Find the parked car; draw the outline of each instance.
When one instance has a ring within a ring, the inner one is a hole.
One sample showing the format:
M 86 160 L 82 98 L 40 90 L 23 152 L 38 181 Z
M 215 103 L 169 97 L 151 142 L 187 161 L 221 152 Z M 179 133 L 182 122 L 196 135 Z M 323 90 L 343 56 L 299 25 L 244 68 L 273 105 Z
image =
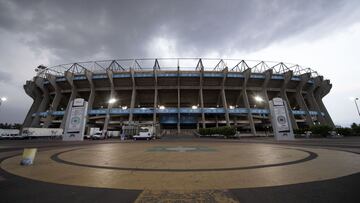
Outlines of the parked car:
M 92 136 L 91 135 L 92 139 L 96 140 L 94 139 L 105 139 L 105 135 L 100 131 L 99 132 L 95 132 Z

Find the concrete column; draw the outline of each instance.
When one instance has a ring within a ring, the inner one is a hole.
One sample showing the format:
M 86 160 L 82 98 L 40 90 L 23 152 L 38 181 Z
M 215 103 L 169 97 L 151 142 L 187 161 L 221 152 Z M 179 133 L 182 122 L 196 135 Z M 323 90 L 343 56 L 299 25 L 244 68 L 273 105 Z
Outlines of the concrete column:
M 254 122 L 253 117 L 251 111 L 251 110 L 247 93 L 247 83 L 251 75 L 251 69 L 249 68 L 244 71 L 243 70 L 244 81 L 241 93 L 240 94 L 240 98 L 242 95 L 245 106 L 248 110 L 248 118 L 250 126 L 251 132 L 254 135 L 256 135 L 256 131 Z
M 113 104 L 108 102 L 107 111 L 104 122 L 103 129 L 102 133 L 104 134 L 107 132 L 109 121 L 110 123 L 110 110 L 113 106 Z M 113 74 L 112 70 L 108 70 L 106 71 L 110 84 L 110 99 L 115 97 L 115 93 L 113 79 Z
M 324 118 L 321 114 L 321 110 L 316 100 L 314 95 L 315 91 L 321 84 L 323 80 L 323 77 L 321 76 L 316 76 L 318 77 L 314 78 L 314 83 L 312 87 L 308 90 L 308 96 L 310 104 L 314 107 L 314 110 L 318 113 L 317 118 L 321 125 L 325 125 L 326 123 L 325 119 Z
M 53 116 L 52 115 L 53 111 L 56 111 L 61 100 L 62 96 L 60 89 L 57 84 L 56 81 L 56 77 L 50 74 L 46 74 L 47 79 L 52 87 L 55 89 L 55 96 L 51 105 L 50 109 L 43 126 L 44 128 L 48 128 L 51 124 L 53 120 Z
M 301 80 L 299 85 L 297 86 L 296 93 L 296 98 L 297 102 L 302 110 L 305 111 L 305 116 L 306 122 L 308 126 L 313 126 L 314 124 L 312 120 L 311 116 L 309 112 L 309 110 L 304 99 L 302 95 L 302 92 L 304 87 L 307 83 L 310 77 L 310 73 L 308 73 L 300 75 Z
M 49 95 L 48 88 L 47 90 L 44 86 L 44 78 L 39 77 L 35 77 L 34 80 L 35 84 L 41 91 L 42 96 L 42 100 L 40 104 L 38 110 L 37 108 L 37 113 L 33 120 L 32 121 L 31 126 L 34 127 L 40 127 L 40 117 L 39 113 L 41 112 L 45 112 L 46 111 L 49 104 Z
M 87 70 L 85 70 L 85 75 L 89 83 L 90 87 L 90 93 L 88 101 L 88 110 L 91 110 L 92 109 L 95 96 L 95 85 L 94 85 L 92 77 L 93 77 L 93 73 L 91 71 Z
M 31 97 L 32 97 L 34 101 L 33 102 L 24 120 L 22 128 L 23 127 L 31 127 L 32 119 L 33 121 L 33 117 L 32 115 L 37 112 L 37 110 L 39 107 L 42 100 L 40 91 L 38 89 L 33 81 L 26 81 L 26 84 L 23 86 L 26 93 L 27 94 Z
M 178 103 L 177 105 L 178 111 L 177 128 L 178 134 L 180 134 L 181 130 L 180 125 L 180 121 L 181 117 L 180 112 L 180 92 L 181 94 L 180 90 L 180 86 L 178 84 L 177 99 Z
M 134 76 L 134 70 L 135 69 L 131 68 L 131 72 L 132 82 L 133 83 L 132 86 L 133 87 L 132 90 L 131 102 L 130 107 L 129 122 L 132 122 L 133 120 L 133 112 L 135 104 L 136 94 L 136 86 Z
M 61 123 L 60 128 L 64 129 L 69 109 L 69 107 L 72 101 L 76 98 L 77 94 L 77 90 L 73 82 L 74 74 L 68 71 L 65 71 L 65 77 L 67 81 L 71 87 L 72 88 L 70 98 L 69 98 L 67 106 Z
M 202 128 L 206 128 L 205 120 L 206 121 L 204 110 L 204 106 L 203 91 L 203 77 L 204 71 L 203 66 L 201 66 L 200 73 L 200 88 L 199 92 L 200 94 L 200 98 L 201 114 L 202 124 Z
M 226 124 L 228 126 L 230 126 L 229 112 L 227 102 L 225 91 L 225 84 L 227 76 L 228 69 L 226 67 L 223 71 L 224 76 L 222 82 L 222 86 L 221 93 L 222 103 L 225 110 L 225 114 Z
M 336 127 L 335 126 L 324 104 L 322 100 L 323 97 L 327 95 L 330 91 L 332 87 L 332 85 L 329 80 L 323 80 L 321 84 L 317 91 L 316 90 L 315 97 L 316 101 L 319 106 L 320 110 L 325 114 L 325 120 L 327 124 L 328 125 L 332 127 Z
M 293 72 L 291 71 L 286 71 L 288 72 L 284 73 L 284 82 L 283 84 L 280 93 L 281 91 L 282 98 L 286 101 L 288 109 L 289 109 L 289 114 L 290 120 L 292 124 L 293 129 L 298 129 L 298 126 L 294 116 L 292 112 L 292 109 L 288 98 L 287 95 L 286 91 L 288 83 L 290 82 L 293 75 Z
M 158 90 L 157 75 L 157 71 L 155 68 L 154 71 L 155 78 L 154 85 L 154 103 L 153 110 L 154 108 L 153 117 L 153 124 L 155 127 L 157 120 L 157 115 L 156 111 L 158 103 Z
M 269 69 L 264 72 L 265 78 L 264 82 L 262 86 L 262 91 L 264 98 L 266 108 L 270 109 L 269 104 L 269 99 L 267 89 L 269 81 L 270 82 L 273 72 L 273 70 L 271 69 Z

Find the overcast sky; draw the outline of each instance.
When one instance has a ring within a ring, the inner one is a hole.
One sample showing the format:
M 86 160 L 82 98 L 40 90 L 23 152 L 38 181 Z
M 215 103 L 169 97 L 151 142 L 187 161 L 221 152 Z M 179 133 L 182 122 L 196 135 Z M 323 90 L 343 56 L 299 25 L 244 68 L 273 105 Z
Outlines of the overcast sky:
M 334 89 L 323 99 L 335 123 L 342 125 L 349 125 L 353 122 L 360 123 L 360 118 L 357 114 L 355 105 L 348 97 L 360 97 L 360 69 L 358 61 L 360 57 L 360 1 L 324 0 L 300 0 L 296 1 L 286 0 L 258 0 L 248 1 L 232 0 L 189 0 L 173 1 L 169 0 L 119 1 L 59 1 L 12 1 L 0 0 L 0 96 L 5 96 L 9 98 L 0 108 L 0 122 L 22 122 L 32 102 L 21 86 L 35 75 L 34 68 L 41 64 L 49 66 L 72 62 L 107 59 L 154 57 L 213 57 L 251 59 L 289 62 L 311 67 L 331 81 Z

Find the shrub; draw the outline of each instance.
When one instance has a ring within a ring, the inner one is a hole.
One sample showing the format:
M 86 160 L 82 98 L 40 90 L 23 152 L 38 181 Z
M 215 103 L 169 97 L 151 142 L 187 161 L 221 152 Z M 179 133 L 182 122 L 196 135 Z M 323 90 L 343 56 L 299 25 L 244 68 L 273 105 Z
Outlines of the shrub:
M 221 127 L 215 128 L 217 127 L 211 128 L 203 128 L 199 129 L 199 134 L 202 135 L 211 135 L 209 136 L 216 134 L 227 136 L 227 137 L 232 136 L 236 134 L 236 128 L 232 127 L 224 126 L 225 127 Z
M 306 131 L 310 130 L 307 128 L 298 128 L 300 129 L 295 129 L 293 130 L 294 134 L 305 134 L 305 130 Z
M 346 128 L 348 127 L 342 128 L 344 127 L 338 127 L 337 129 L 336 127 L 336 132 L 341 135 L 345 136 L 349 136 L 353 134 L 353 132 L 351 128 Z
M 360 125 L 359 125 L 355 123 L 354 122 L 351 126 L 351 128 L 353 132 L 353 134 L 358 135 L 360 135 Z
M 327 125 L 315 125 L 311 127 L 310 130 L 313 134 L 317 134 L 322 136 L 325 137 L 329 134 L 328 132 L 332 130 L 333 130 L 333 128 Z

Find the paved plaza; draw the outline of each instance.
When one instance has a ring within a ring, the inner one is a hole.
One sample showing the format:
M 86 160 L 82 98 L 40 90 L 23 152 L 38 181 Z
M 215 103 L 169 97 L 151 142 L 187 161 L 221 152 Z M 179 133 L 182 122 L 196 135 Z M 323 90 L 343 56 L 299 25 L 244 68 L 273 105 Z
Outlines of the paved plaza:
M 189 202 L 257 202 L 263 201 L 276 202 L 286 202 L 290 201 L 301 202 L 315 201 L 320 202 L 358 201 L 360 199 L 356 192 L 360 185 L 360 138 L 326 139 L 300 139 L 293 141 L 276 142 L 270 138 L 259 138 L 234 140 L 185 138 L 145 141 L 118 141 L 112 140 L 100 141 L 69 142 L 38 140 L 8 141 L 1 141 L 0 146 L 1 164 L 0 189 L 4 202 L 61 202 L 67 201 L 108 202 L 170 202 L 174 201 Z M 25 147 L 37 147 L 39 150 L 33 166 L 20 166 L 21 150 Z

